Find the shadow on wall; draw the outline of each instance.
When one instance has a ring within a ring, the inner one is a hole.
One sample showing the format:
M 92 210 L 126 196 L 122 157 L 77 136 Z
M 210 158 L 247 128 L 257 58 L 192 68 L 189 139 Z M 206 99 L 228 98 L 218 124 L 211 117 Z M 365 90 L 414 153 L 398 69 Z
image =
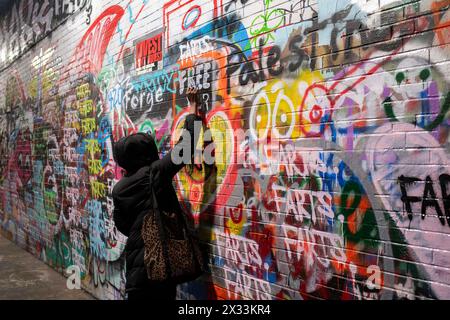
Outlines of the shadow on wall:
M 200 213 L 194 208 L 192 206 L 191 202 L 182 202 L 182 207 L 186 214 L 190 219 L 190 224 L 196 231 L 201 242 L 201 247 L 203 255 L 205 274 L 195 281 L 179 285 L 177 298 L 183 300 L 199 299 L 202 300 L 216 300 L 217 296 L 211 271 L 211 260 L 212 254 L 209 242 L 213 238 L 214 222 L 214 212 L 215 202 L 205 205 L 202 199 L 195 196 L 200 202 L 195 204 L 200 206 Z M 209 164 L 204 162 L 200 164 L 187 165 L 185 169 L 188 176 L 203 176 L 205 181 L 202 187 L 201 194 L 205 197 L 210 197 L 218 189 L 217 180 L 217 167 L 215 163 Z M 214 140 L 203 142 L 203 150 L 214 144 Z M 206 131 L 211 129 L 204 123 L 202 138 Z

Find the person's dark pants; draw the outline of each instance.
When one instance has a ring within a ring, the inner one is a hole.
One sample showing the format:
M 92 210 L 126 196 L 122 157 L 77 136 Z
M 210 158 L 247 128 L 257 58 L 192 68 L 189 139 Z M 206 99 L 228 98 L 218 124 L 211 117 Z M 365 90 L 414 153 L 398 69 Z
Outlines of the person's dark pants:
M 128 292 L 128 300 L 175 300 L 176 296 L 176 290 L 177 286 L 174 284 L 152 284 L 145 288 L 139 289 L 135 289 Z

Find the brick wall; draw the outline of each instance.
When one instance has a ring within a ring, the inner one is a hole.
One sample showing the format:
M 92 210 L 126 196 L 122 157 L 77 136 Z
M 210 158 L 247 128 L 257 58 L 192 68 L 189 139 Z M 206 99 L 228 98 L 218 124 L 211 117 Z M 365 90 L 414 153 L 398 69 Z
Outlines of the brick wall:
M 124 246 L 126 238 L 116 230 L 112 217 L 111 189 L 122 173 L 112 160 L 111 141 L 141 130 L 155 134 L 162 156 L 177 138 L 176 129 L 182 126 L 188 107 L 186 93 L 195 88 L 203 98 L 207 122 L 215 148 L 216 161 L 213 165 L 187 166 L 173 180 L 184 211 L 193 216 L 209 257 L 209 273 L 197 281 L 179 286 L 178 297 L 189 299 L 450 299 L 450 272 L 449 65 L 450 22 L 449 1 L 381 0 L 224 0 L 138 1 L 44 0 L 16 2 L 9 11 L 0 14 L 0 221 L 3 234 L 59 271 L 80 270 L 82 287 L 103 300 L 124 298 Z

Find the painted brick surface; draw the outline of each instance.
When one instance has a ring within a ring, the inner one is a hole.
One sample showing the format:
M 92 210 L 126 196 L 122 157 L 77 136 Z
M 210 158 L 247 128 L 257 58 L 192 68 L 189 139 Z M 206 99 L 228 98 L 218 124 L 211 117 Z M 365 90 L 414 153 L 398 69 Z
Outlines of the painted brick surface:
M 80 269 L 82 287 L 102 299 L 124 299 L 124 236 L 113 226 L 111 189 L 123 174 L 112 159 L 112 141 L 138 131 L 154 133 L 162 156 L 176 139 L 188 110 L 186 94 L 195 88 L 202 94 L 217 163 L 186 166 L 173 180 L 184 211 L 193 216 L 208 256 L 209 273 L 197 281 L 179 286 L 179 299 L 450 299 L 450 179 L 449 156 L 450 13 L 448 0 L 339 0 L 188 0 L 160 1 L 22 0 L 0 16 L 0 221 L 2 233 L 62 273 L 72 265 Z

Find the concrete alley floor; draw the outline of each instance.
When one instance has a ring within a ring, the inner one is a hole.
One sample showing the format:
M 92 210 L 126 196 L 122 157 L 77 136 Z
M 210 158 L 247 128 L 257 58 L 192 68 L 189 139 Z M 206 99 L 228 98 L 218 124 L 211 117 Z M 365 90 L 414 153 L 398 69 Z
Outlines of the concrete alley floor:
M 66 286 L 66 278 L 33 256 L 10 241 L 0 235 L 0 300 L 93 300 L 94 298 L 83 290 L 69 290 Z

